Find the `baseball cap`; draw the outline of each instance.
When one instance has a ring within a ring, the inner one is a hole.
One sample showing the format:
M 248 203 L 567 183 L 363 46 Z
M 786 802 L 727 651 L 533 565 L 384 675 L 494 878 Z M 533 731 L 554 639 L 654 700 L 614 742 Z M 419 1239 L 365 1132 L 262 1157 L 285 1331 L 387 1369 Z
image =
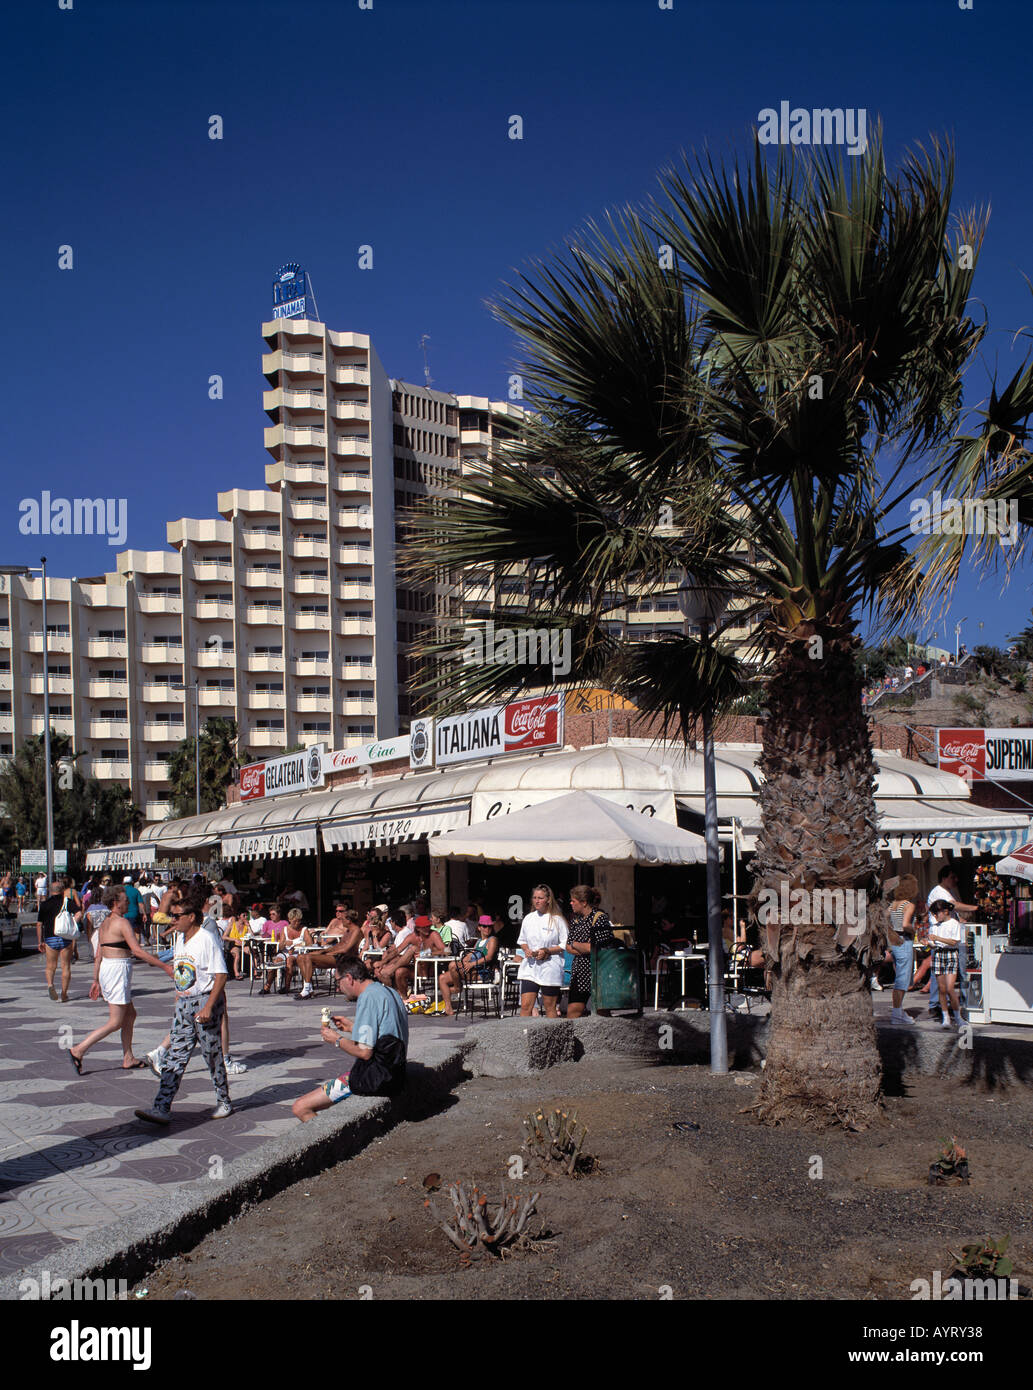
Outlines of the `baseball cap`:
M 385 913 L 389 911 L 389 906 L 387 903 L 375 904 L 375 909 L 380 912 Z
M 428 927 L 431 925 L 429 916 L 417 916 L 414 920 L 415 927 Z
M 126 875 L 123 879 L 123 884 L 129 884 L 133 881 L 130 875 Z

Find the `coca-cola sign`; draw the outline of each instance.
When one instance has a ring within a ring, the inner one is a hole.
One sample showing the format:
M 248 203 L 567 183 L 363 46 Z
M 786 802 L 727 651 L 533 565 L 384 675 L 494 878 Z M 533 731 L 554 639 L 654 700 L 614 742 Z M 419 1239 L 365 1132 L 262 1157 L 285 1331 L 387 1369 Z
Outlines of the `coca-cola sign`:
M 556 747 L 562 745 L 562 725 L 563 701 L 561 696 L 554 695 L 544 698 L 515 702 L 506 706 L 504 729 L 505 748 L 507 752 Z
M 938 761 L 941 769 L 961 776 L 970 781 L 1033 781 L 1033 728 L 996 728 L 974 729 L 938 729 Z
M 262 762 L 246 766 L 240 770 L 240 792 L 241 800 L 247 800 L 265 797 L 265 763 Z

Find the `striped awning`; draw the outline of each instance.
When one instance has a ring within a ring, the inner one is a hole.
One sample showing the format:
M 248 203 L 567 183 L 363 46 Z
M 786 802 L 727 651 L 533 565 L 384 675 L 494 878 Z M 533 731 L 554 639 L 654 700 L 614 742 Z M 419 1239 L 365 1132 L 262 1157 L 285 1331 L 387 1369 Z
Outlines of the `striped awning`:
M 221 857 L 224 862 L 257 858 L 284 858 L 316 853 L 316 830 L 314 826 L 300 829 L 261 830 L 255 833 L 224 837 L 221 843 Z
M 324 847 L 328 850 L 367 848 L 408 842 L 435 836 L 447 831 L 467 826 L 470 820 L 469 801 L 449 807 L 412 807 L 404 808 L 391 815 L 372 816 L 345 821 L 335 821 L 322 829 Z

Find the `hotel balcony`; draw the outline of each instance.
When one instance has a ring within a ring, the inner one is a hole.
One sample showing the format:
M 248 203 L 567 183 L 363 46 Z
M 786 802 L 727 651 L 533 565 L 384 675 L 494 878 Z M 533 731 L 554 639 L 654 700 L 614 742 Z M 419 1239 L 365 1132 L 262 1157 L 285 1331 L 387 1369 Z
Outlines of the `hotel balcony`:
M 221 564 L 210 562 L 196 562 L 192 568 L 192 577 L 199 582 L 218 582 L 231 583 L 233 579 L 233 566 L 229 564 Z
M 244 549 L 250 551 L 281 551 L 282 541 L 279 531 L 272 533 L 256 533 L 244 530 L 240 538 Z
M 263 355 L 261 369 L 264 375 L 271 376 L 275 373 L 284 371 L 296 375 L 324 375 L 324 360 L 322 355 L 277 350 Z
M 371 453 L 371 445 L 368 437 L 356 435 L 339 435 L 334 438 L 333 451 L 338 457 L 369 457 Z
M 224 646 L 221 651 L 217 649 L 209 649 L 199 650 L 193 658 L 198 667 L 208 669 L 225 667 L 232 668 L 234 657 L 232 646 Z
M 171 724 L 164 722 L 146 722 L 142 728 L 143 739 L 148 742 L 162 742 L 174 744 L 182 740 L 185 736 L 183 724 Z
M 290 588 L 293 593 L 305 595 L 329 595 L 330 584 L 328 578 L 318 578 L 300 575 L 292 578 Z
M 344 564 L 357 564 L 371 566 L 373 562 L 373 549 L 370 545 L 365 547 L 351 546 L 339 546 L 335 548 L 334 558 L 337 563 Z
M 13 677 L 10 671 L 0 672 L 0 691 L 11 691 L 13 687 Z M 42 687 L 42 678 L 40 682 Z
M 291 543 L 290 554 L 297 559 L 303 559 L 316 558 L 325 559 L 329 558 L 329 542 L 321 541 L 296 540 Z
M 71 653 L 71 635 L 52 635 L 48 639 L 46 646 L 48 653 Z M 43 652 L 44 648 L 43 633 L 30 633 L 24 640 L 24 649 L 33 652 Z M 125 648 L 123 642 L 121 656 L 125 657 Z M 95 654 L 89 649 L 93 645 L 88 643 L 88 654 Z
M 327 661 L 298 659 L 291 664 L 291 674 L 296 677 L 330 676 L 332 669 L 331 663 Z
M 85 643 L 85 652 L 88 657 L 103 658 L 119 658 L 124 661 L 127 655 L 127 644 L 125 639 L 113 640 L 87 639 Z M 41 650 L 42 646 L 34 648 L 30 645 L 29 650 Z
M 374 590 L 370 585 L 345 579 L 339 582 L 335 588 L 335 596 L 342 600 L 372 600 L 374 596 Z
M 168 765 L 166 761 L 150 759 L 143 763 L 143 774 L 145 779 L 152 781 L 168 781 Z
M 247 695 L 246 708 L 253 710 L 285 710 L 285 697 L 282 692 L 260 692 L 249 691 Z
M 71 695 L 73 690 L 73 682 L 71 677 L 57 677 L 50 674 L 49 683 L 49 693 L 52 698 L 57 695 Z M 42 674 L 32 674 L 29 679 L 28 686 L 30 693 L 40 695 L 44 694 L 44 683 Z M 102 687 L 97 693 L 116 697 L 119 692 L 116 688 L 110 687 L 105 683 L 96 683 Z M 125 696 L 125 683 L 121 687 L 121 696 Z M 7 690 L 11 688 L 10 676 L 8 676 Z
M 336 632 L 343 636 L 373 636 L 375 631 L 375 625 L 372 619 L 342 618 L 337 621 Z
M 321 392 L 292 390 L 279 388 L 263 392 L 263 409 L 268 412 L 285 408 L 295 411 L 323 411 L 325 406 L 325 395 Z
M 369 530 L 372 526 L 372 509 L 368 504 L 364 507 L 339 509 L 335 512 L 334 521 L 336 526 L 340 527 L 364 530 Z
M 128 780 L 131 766 L 128 760 L 122 761 L 103 761 L 91 758 L 90 775 L 99 779 L 116 780 Z
M 235 703 L 235 696 L 234 689 L 219 689 L 215 688 L 207 689 L 201 687 L 198 693 L 199 706 L 209 709 L 221 707 L 231 712 Z
M 335 491 L 346 494 L 353 493 L 369 494 L 372 490 L 372 480 L 368 473 L 361 472 L 339 472 L 335 475 L 334 484 Z
M 300 695 L 295 697 L 293 701 L 293 708 L 300 713 L 331 713 L 331 698 L 329 694 L 323 696 Z
M 351 715 L 374 714 L 376 709 L 376 701 L 372 696 L 368 699 L 363 700 L 346 698 L 339 702 L 339 712 L 345 715 Z
M 298 499 L 289 501 L 288 508 L 288 514 L 293 520 L 326 522 L 328 515 L 327 502 L 307 499 Z
M 329 613 L 304 613 L 294 612 L 291 616 L 291 627 L 298 631 L 320 631 L 325 633 L 329 631 Z
M 335 366 L 331 373 L 333 382 L 340 385 L 369 385 L 369 371 L 365 367 Z
M 178 614 L 182 612 L 182 601 L 181 596 L 145 594 L 138 594 L 139 610 L 144 613 Z
M 111 738 L 128 739 L 130 731 L 128 722 L 99 720 L 92 720 L 86 726 L 86 732 L 90 738 Z
M 248 588 L 274 588 L 279 589 L 282 583 L 283 573 L 279 568 L 274 571 L 249 568 L 243 574 L 243 585 Z
M 181 644 L 170 646 L 154 644 L 145 644 L 139 648 L 139 657 L 140 661 L 151 664 L 181 664 L 183 657 L 183 649 Z M 125 656 L 124 649 L 121 654 Z
M 369 665 L 350 661 L 346 655 L 339 666 L 339 678 L 351 680 L 355 679 L 372 681 L 374 677 L 374 669 L 371 659 Z
M 140 684 L 138 691 L 140 698 L 144 701 L 150 703 L 162 703 L 182 705 L 184 692 L 162 682 Z
M 265 427 L 264 434 L 264 447 L 268 450 L 281 450 L 285 445 L 297 448 L 326 448 L 327 435 L 324 431 L 312 428 L 294 427 L 281 424 Z
M 266 756 L 275 756 L 287 746 L 287 736 L 285 730 L 254 729 L 246 731 L 242 738 L 244 745 L 253 751 L 257 756 L 257 761 Z
M 219 619 L 232 620 L 234 613 L 234 606 L 232 602 L 206 600 L 200 599 L 194 607 L 194 615 L 197 620 L 202 621 Z
M 252 654 L 246 658 L 246 668 L 249 672 L 260 673 L 282 673 L 284 669 L 284 658 L 280 656 L 273 656 Z
M 144 818 L 149 822 L 161 821 L 167 819 L 172 810 L 172 802 L 168 800 L 147 801 L 144 806 Z
M 270 608 L 254 606 L 250 606 L 245 609 L 244 616 L 244 622 L 249 625 L 264 625 L 280 627 L 283 623 L 283 607 Z
M 265 476 L 267 485 L 272 486 L 282 482 L 327 484 L 327 470 L 325 464 L 314 464 L 274 462 L 266 465 Z
M 364 402 L 345 400 L 336 400 L 331 407 L 331 411 L 334 418 L 339 420 L 368 422 L 370 418 L 370 406 Z

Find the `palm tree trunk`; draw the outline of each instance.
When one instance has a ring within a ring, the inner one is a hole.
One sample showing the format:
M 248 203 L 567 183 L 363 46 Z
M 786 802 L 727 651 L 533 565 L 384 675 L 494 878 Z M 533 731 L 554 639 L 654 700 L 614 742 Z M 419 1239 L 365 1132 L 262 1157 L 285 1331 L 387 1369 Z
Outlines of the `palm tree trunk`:
M 875 768 L 853 655 L 858 642 L 849 631 L 805 624 L 791 634 L 775 663 L 769 685 L 760 764 L 765 780 L 759 793 L 763 824 L 754 861 L 754 894 L 766 932 L 765 948 L 773 964 L 771 1034 L 758 1112 L 764 1120 L 864 1127 L 878 1116 L 881 1070 L 867 979 L 871 946 L 884 940 L 883 911 L 876 896 L 880 871 L 874 791 Z

